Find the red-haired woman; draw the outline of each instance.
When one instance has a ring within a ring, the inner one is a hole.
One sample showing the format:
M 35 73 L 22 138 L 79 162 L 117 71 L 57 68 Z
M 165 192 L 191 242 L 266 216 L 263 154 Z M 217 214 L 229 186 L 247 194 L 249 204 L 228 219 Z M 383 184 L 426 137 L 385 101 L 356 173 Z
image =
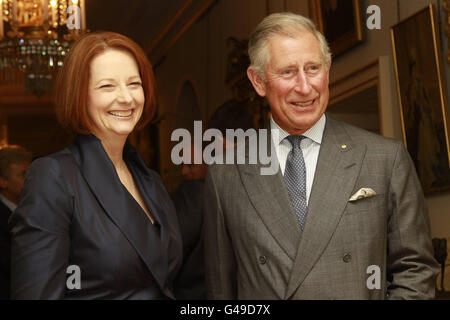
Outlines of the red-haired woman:
M 127 137 L 134 129 L 144 126 L 153 116 L 155 108 L 155 88 L 152 68 L 141 48 L 127 37 L 111 32 L 87 34 L 75 43 L 65 60 L 56 85 L 56 102 L 58 118 L 62 125 L 78 134 L 74 143 L 62 151 L 34 161 L 27 173 L 21 202 L 9 221 L 12 234 L 12 264 L 11 295 L 12 299 L 162 299 L 173 298 L 172 283 L 181 264 L 182 254 L 181 238 L 174 207 L 159 175 L 147 168 L 136 150 L 126 142 Z

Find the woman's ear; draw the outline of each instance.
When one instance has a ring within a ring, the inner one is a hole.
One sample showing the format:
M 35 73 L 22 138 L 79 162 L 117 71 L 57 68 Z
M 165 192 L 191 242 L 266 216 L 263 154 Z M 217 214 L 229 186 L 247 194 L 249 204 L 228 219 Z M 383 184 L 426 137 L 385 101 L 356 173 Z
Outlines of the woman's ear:
M 256 92 L 263 98 L 266 94 L 266 88 L 265 83 L 261 76 L 255 70 L 251 65 L 247 70 L 247 75 L 253 86 Z

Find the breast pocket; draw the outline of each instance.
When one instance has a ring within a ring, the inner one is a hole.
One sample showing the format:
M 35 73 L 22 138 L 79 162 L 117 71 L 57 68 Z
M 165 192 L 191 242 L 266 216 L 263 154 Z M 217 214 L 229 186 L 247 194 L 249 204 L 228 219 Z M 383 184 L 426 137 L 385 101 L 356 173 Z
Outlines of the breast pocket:
M 361 251 L 370 250 L 383 246 L 385 235 L 387 228 L 387 202 L 383 194 L 378 194 L 372 197 L 362 199 L 352 202 L 348 202 L 347 206 L 340 223 L 339 227 L 342 228 L 345 239 L 344 242 L 354 243 Z
M 346 215 L 361 214 L 373 212 L 374 213 L 378 212 L 384 208 L 386 202 L 383 194 L 377 194 L 370 197 L 348 202 L 345 212 Z

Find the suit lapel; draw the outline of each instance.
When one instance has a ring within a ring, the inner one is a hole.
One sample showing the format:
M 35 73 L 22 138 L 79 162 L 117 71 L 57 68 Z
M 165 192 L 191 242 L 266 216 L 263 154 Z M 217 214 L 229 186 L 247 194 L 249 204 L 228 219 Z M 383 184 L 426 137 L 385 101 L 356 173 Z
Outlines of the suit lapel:
M 286 293 L 286 299 L 292 296 L 318 260 L 329 242 L 337 226 L 344 211 L 359 174 L 363 159 L 366 151 L 366 147 L 354 144 L 344 128 L 328 116 L 317 163 L 313 185 L 309 202 L 307 220 L 303 231 Z
M 251 202 L 268 230 L 290 258 L 294 261 L 301 232 L 288 194 L 286 189 L 281 171 L 277 161 L 277 173 L 273 175 L 261 175 L 261 168 L 268 167 L 263 165 L 258 160 L 258 164 L 253 164 L 237 165 L 240 172 L 243 185 Z M 270 150 L 271 154 L 275 154 L 274 159 L 277 160 L 270 133 L 267 141 L 260 142 L 268 145 L 266 150 Z
M 99 139 L 92 135 L 86 136 L 79 135 L 74 144 L 69 147 L 79 167 L 82 174 L 90 189 L 106 213 L 135 249 L 146 265 L 163 291 L 168 295 L 165 284 L 167 276 L 167 268 L 165 268 L 167 260 L 167 250 L 161 250 L 161 240 L 151 228 L 153 227 L 146 215 L 139 212 L 131 212 L 129 207 L 125 189 L 118 176 L 112 163 L 103 148 Z M 148 176 L 142 178 L 140 174 L 136 174 L 137 164 L 132 161 L 127 162 L 145 201 L 163 231 L 166 222 L 160 208 L 148 195 L 154 193 L 154 184 Z

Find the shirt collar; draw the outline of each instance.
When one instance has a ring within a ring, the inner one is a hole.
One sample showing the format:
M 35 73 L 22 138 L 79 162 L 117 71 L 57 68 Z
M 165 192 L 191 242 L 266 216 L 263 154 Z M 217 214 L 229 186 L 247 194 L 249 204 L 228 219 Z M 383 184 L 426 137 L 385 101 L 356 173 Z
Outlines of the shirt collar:
M 17 208 L 17 204 L 16 204 L 9 200 L 2 194 L 0 192 L 0 200 L 12 211 L 13 211 Z
M 302 135 L 306 137 L 319 144 L 321 144 L 324 130 L 326 121 L 326 120 L 325 112 L 318 121 L 309 129 L 304 133 Z M 279 139 L 278 144 L 280 144 L 289 134 L 276 123 L 273 119 L 273 117 L 270 118 L 271 129 L 278 129 L 279 131 Z

